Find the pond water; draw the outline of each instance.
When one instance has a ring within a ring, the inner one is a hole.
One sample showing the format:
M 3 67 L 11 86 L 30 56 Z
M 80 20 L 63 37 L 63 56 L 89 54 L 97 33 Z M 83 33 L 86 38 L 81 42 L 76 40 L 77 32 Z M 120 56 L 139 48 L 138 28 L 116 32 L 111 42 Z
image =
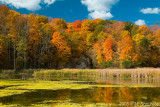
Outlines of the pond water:
M 159 82 L 156 80 L 133 80 L 103 80 L 89 81 L 69 80 L 53 81 L 45 80 L 47 81 L 42 80 L 38 80 L 30 79 L 26 80 L 16 79 L 7 80 L 1 79 L 0 82 L 0 106 L 3 107 L 28 107 L 26 106 L 33 107 L 88 107 L 105 107 L 112 106 L 110 107 L 131 106 L 160 106 L 160 91 Z

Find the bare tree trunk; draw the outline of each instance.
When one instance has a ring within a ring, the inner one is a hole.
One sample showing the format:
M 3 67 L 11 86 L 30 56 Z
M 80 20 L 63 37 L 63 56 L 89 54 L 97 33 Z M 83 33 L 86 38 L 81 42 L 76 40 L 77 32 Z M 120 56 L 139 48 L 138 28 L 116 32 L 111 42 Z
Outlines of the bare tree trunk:
M 14 70 L 16 70 L 16 54 L 15 56 L 16 52 L 16 50 L 15 47 L 16 49 L 15 43 L 15 39 L 14 42 Z
M 9 47 L 8 51 L 9 59 L 9 67 L 11 65 L 11 61 L 10 57 L 11 59 L 10 47 L 10 37 L 9 40 L 9 44 L 8 49 Z
M 34 70 L 36 66 L 36 53 L 34 49 Z
M 24 69 L 26 69 L 26 54 L 24 52 Z
M 24 55 L 24 61 L 26 61 L 24 62 L 24 69 L 26 69 L 26 66 L 27 66 L 27 58 L 26 57 L 27 56 L 27 49 L 26 50 Z M 29 29 L 27 23 L 26 23 L 26 26 L 25 26 L 25 42 L 27 44 L 27 32 L 28 32 L 28 29 Z M 27 48 L 27 47 L 26 47 Z

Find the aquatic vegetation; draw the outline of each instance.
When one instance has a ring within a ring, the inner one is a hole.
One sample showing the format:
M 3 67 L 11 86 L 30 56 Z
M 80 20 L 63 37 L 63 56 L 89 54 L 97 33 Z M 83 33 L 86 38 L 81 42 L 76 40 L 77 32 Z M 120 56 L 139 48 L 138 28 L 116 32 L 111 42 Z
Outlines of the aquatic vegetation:
M 33 75 L 35 79 L 49 80 L 53 80 L 55 77 L 58 81 L 58 79 L 70 79 L 74 78 L 83 79 L 83 80 L 87 78 L 91 80 L 97 80 L 97 78 L 121 78 L 125 79 L 136 78 L 155 79 L 160 79 L 160 69 L 64 69 L 60 70 L 39 70 L 34 72 Z
M 16 71 L 10 70 L 2 70 L 2 72 L 0 74 L 0 78 L 9 79 L 17 79 L 15 78 L 24 79 L 33 78 L 43 80 L 75 80 L 77 77 L 77 80 L 97 80 L 97 78 L 128 78 L 126 79 L 133 78 L 137 78 L 154 79 L 160 79 L 160 69 L 146 68 L 140 68 L 136 69 L 65 69 L 57 70 L 53 69 L 49 70 L 43 69 L 31 69 L 27 70 L 19 71 L 19 73 L 16 73 Z
M 101 103 L 90 103 L 80 104 L 67 102 L 63 102 L 65 103 L 60 103 L 54 106 L 55 107 L 72 107 L 70 106 L 75 107 L 85 107 L 83 106 L 88 107 L 98 107 L 96 106 L 101 107 L 108 106 L 109 104 Z M 110 105 L 114 105 L 112 104 L 110 104 Z
M 65 69 L 63 70 L 45 70 L 35 71 L 33 75 L 34 78 L 26 80 L 18 79 L 0 80 L 0 102 L 4 102 L 8 99 L 12 100 L 12 96 L 14 99 L 14 103 L 0 103 L 0 106 L 5 107 L 18 107 L 23 105 L 32 107 L 37 107 L 41 106 L 46 107 L 50 106 L 61 107 L 67 107 L 71 106 L 76 107 L 83 107 L 83 106 L 87 107 L 106 106 L 106 103 L 101 102 L 93 103 L 95 99 L 96 98 L 92 99 L 95 94 L 100 94 L 94 89 L 99 88 L 104 94 L 105 95 L 109 95 L 105 89 L 108 89 L 113 88 L 118 94 L 120 89 L 124 89 L 127 90 L 131 88 L 138 90 L 145 87 L 147 89 L 151 88 L 154 90 L 154 89 L 158 89 L 159 85 L 158 79 L 144 79 L 140 80 L 135 78 L 135 80 L 129 75 L 133 73 L 133 71 L 130 73 L 126 72 L 128 71 L 117 73 L 117 71 L 103 70 L 78 70 L 70 69 L 72 70 Z M 64 101 L 69 99 L 76 99 L 75 101 L 85 102 L 87 103 L 82 103 L 72 102 L 72 100 L 68 101 Z M 106 101 L 111 101 L 112 98 L 107 96 L 108 97 L 103 98 L 105 102 Z M 152 71 L 149 75 L 150 77 L 155 75 Z M 122 78 L 129 78 L 129 83 L 124 79 Z M 123 97 L 122 95 L 127 93 L 129 91 L 125 91 L 127 92 L 119 94 Z M 156 96 L 156 100 L 154 101 L 158 102 L 158 96 Z M 26 100 L 22 98 L 28 98 L 29 96 L 29 101 L 28 99 Z M 86 97 L 92 97 L 87 100 L 86 99 Z M 158 91 L 154 91 L 155 96 L 157 92 Z M 38 100 L 33 98 L 35 97 L 39 99 Z M 40 92 L 40 95 L 36 94 Z M 87 95 L 91 93 L 91 96 Z M 43 101 L 45 97 L 46 101 Z M 22 103 L 21 100 L 25 100 Z M 59 81 L 54 81 L 56 80 L 61 80 Z M 111 98 L 109 99 L 104 99 L 106 98 Z M 138 82 L 133 82 L 133 81 L 137 81 Z M 130 99 L 130 94 L 129 97 Z M 34 101 L 35 103 L 32 102 Z
M 21 94 L 25 92 L 29 92 L 29 90 L 25 90 L 15 89 L 11 90 L 13 89 L 2 89 L 4 90 L 0 90 L 0 97 L 3 97 L 13 95 Z
M 139 85 L 135 84 L 122 84 L 124 85 L 118 84 L 113 85 L 111 84 L 88 84 L 88 82 L 86 81 L 68 81 L 70 80 L 62 81 L 48 81 L 36 80 L 30 81 L 32 80 L 27 81 L 17 80 L 1 80 L 0 83 L 0 87 L 2 87 L 4 88 L 0 90 L 0 97 L 8 96 L 12 95 L 19 94 L 26 92 L 28 92 L 36 90 L 51 90 L 68 89 L 83 89 L 97 87 L 158 87 L 154 85 L 138 84 Z
M 92 85 L 88 85 L 75 83 L 72 81 L 34 81 L 36 82 L 32 82 L 29 84 L 21 86 L 15 86 L 6 88 L 9 89 L 26 89 L 31 90 L 46 89 L 50 90 L 65 89 L 79 89 L 88 88 L 92 87 Z
M 147 88 L 133 87 L 117 87 L 98 87 L 98 84 L 97 87 L 94 87 L 85 89 L 81 88 L 77 89 L 59 89 L 55 90 L 45 89 L 40 89 L 30 90 L 30 92 L 27 92 L 19 94 L 20 95 L 6 96 L 0 97 L 0 106 L 5 107 L 23 107 L 27 106 L 32 107 L 58 107 L 71 107 L 69 106 L 76 107 L 99 107 L 118 106 L 121 102 L 128 103 L 136 101 L 140 104 L 139 102 L 142 102 L 150 104 L 154 103 L 158 105 L 160 104 L 159 101 L 160 96 L 159 98 L 160 93 L 159 92 L 159 88 L 153 88 L 145 87 Z M 73 81 L 66 81 L 65 80 L 66 84 L 71 82 Z
M 50 90 L 66 89 L 81 89 L 94 87 L 92 85 L 82 84 L 78 84 L 78 82 L 74 83 L 76 81 L 21 81 L 19 80 L 15 81 L 5 80 L 1 80 L 0 85 L 1 87 L 5 87 L 4 88 L 0 90 L 0 97 L 2 97 L 12 95 L 19 94 L 30 91 L 39 90 L 45 89 Z M 6 89 L 5 86 L 6 86 L 7 86 Z
M 127 73 L 123 73 L 122 75 L 121 73 L 121 78 L 127 78 L 125 79 L 131 78 L 131 74 Z
M 0 78 L 0 87 L 11 86 L 25 85 L 29 83 L 29 81 L 25 81 L 13 80 L 1 80 Z
M 87 103 L 83 104 L 73 103 L 67 101 L 61 102 L 55 102 L 55 104 L 53 100 L 50 105 L 50 102 L 48 105 L 47 103 L 41 104 L 33 104 L 29 106 L 32 107 L 85 107 L 83 106 L 88 107 L 97 107 L 97 106 L 101 107 L 109 105 L 114 105 L 112 104 L 98 103 Z M 3 107 L 19 107 L 19 105 L 15 104 L 8 105 L 4 105 L 0 103 L 0 106 Z

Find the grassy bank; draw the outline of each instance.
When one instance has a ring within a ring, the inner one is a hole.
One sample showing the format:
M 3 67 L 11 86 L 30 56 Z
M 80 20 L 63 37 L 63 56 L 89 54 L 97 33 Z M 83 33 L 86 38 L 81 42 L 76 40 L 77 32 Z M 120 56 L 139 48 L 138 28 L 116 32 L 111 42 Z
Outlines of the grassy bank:
M 23 78 L 21 79 L 29 78 L 42 79 L 46 80 L 50 80 L 55 79 L 53 80 L 66 79 L 73 79 L 73 80 L 77 79 L 81 79 L 85 80 L 89 79 L 106 78 L 113 78 L 130 79 L 134 78 L 147 79 L 160 79 L 160 69 L 158 68 L 139 68 L 137 69 L 71 69 L 53 70 L 55 69 L 50 70 L 40 69 L 31 69 L 18 71 L 10 70 L 1 70 L 0 74 L 0 78 L 6 79 L 10 79 Z
M 82 78 L 86 79 L 93 78 L 91 79 L 98 78 L 116 78 L 129 79 L 133 78 L 150 79 L 160 79 L 160 69 L 146 68 L 144 69 L 71 69 L 55 70 L 46 70 L 34 71 L 33 76 L 38 79 L 55 79 L 62 78 L 67 79 L 67 78 L 71 79 L 78 78 Z
M 1 70 L 0 73 L 0 79 L 19 79 L 28 78 L 32 77 L 32 76 L 35 70 L 36 71 L 40 71 L 36 69 L 37 70 L 31 69 L 27 69 L 25 70 L 21 70 L 17 71 L 13 70 Z

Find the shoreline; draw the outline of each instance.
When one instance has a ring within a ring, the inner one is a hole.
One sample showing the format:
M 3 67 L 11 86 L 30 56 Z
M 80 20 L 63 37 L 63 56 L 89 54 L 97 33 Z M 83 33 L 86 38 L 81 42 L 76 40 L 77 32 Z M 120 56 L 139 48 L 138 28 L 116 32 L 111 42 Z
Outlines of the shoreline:
M 63 69 L 59 70 L 51 69 L 29 69 L 17 71 L 11 70 L 2 70 L 0 73 L 0 78 L 9 78 L 9 79 L 13 77 L 24 78 L 28 78 L 30 77 L 42 79 L 43 78 L 45 79 L 53 77 L 61 78 L 70 77 L 83 77 L 100 78 L 118 78 L 129 79 L 133 78 L 148 79 L 160 79 L 160 68 L 138 68 L 134 69 Z

